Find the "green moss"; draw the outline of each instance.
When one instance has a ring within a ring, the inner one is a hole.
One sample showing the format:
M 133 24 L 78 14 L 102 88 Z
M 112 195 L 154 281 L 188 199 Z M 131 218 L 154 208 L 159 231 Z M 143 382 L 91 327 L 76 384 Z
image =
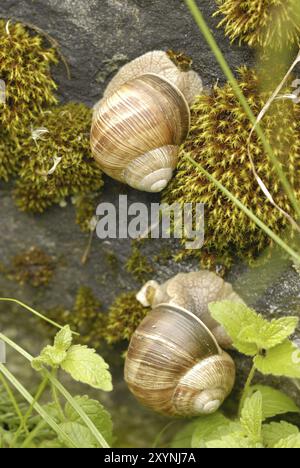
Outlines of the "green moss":
M 293 46 L 299 46 L 300 40 L 300 10 L 298 0 L 215 0 L 219 6 L 218 15 L 223 15 L 224 17 L 219 25 L 225 27 L 225 33 L 233 41 L 237 39 L 253 47 L 260 47 L 264 48 L 269 47 L 273 49 L 279 50 Z
M 1 129 L 0 134 L 0 180 L 8 181 L 11 176 L 15 175 L 18 171 L 20 163 L 20 149 L 18 139 L 9 135 L 9 134 Z
M 55 263 L 53 259 L 42 250 L 36 247 L 31 247 L 30 249 L 17 255 L 12 259 L 11 266 L 7 271 L 8 276 L 22 285 L 28 284 L 34 287 L 38 287 L 47 285 L 53 277 L 55 268 Z
M 81 344 L 85 344 L 97 349 L 100 347 L 105 329 L 106 319 L 106 314 L 103 313 L 102 304 L 95 296 L 90 288 L 84 286 L 79 288 L 74 305 L 70 311 L 62 307 L 57 307 L 48 311 L 46 315 L 51 319 L 56 321 L 62 325 L 70 325 L 73 330 L 81 334 L 78 340 Z M 44 323 L 47 329 L 53 331 L 53 327 L 49 328 L 48 324 Z
M 127 273 L 131 273 L 136 280 L 142 283 L 148 280 L 150 276 L 154 274 L 154 268 L 148 260 L 146 256 L 141 252 L 140 247 L 137 243 L 133 243 L 131 255 L 127 261 L 126 266 Z
M 42 37 L 36 34 L 32 34 L 20 23 L 13 24 L 0 19 L 0 78 L 6 83 L 6 105 L 0 104 L 0 126 L 12 135 L 21 134 L 28 129 L 37 116 L 42 112 L 44 108 L 57 103 L 54 93 L 56 86 L 50 74 L 50 69 L 51 65 L 57 63 L 57 58 L 55 49 L 46 47 Z
M 173 203 L 197 202 L 205 204 L 205 214 L 206 226 L 204 247 L 199 251 L 183 251 L 182 256 L 191 255 L 200 257 L 203 265 L 210 267 L 221 262 L 229 267 L 234 256 L 238 256 L 249 261 L 256 257 L 270 242 L 268 237 L 238 208 L 230 201 L 203 175 L 185 158 L 186 153 L 190 155 L 237 197 L 278 235 L 288 226 L 288 221 L 267 201 L 252 172 L 247 152 L 247 145 L 251 124 L 235 95 L 230 84 L 223 87 L 216 86 L 210 96 L 203 95 L 198 97 L 192 109 L 192 121 L 190 134 L 180 153 L 180 160 L 177 173 L 163 195 L 164 202 Z M 300 181 L 297 175 L 300 169 L 300 146 L 299 109 L 289 100 L 275 102 L 263 120 L 263 126 L 278 159 L 282 165 L 297 197 L 300 199 Z M 257 172 L 271 192 L 278 205 L 286 211 L 292 214 L 289 202 L 258 137 L 254 133 L 251 144 L 251 152 Z M 269 95 L 259 90 L 259 83 L 256 73 L 243 67 L 239 71 L 239 83 L 255 115 L 259 114 Z
M 104 335 L 105 340 L 110 344 L 112 344 L 124 341 L 129 341 L 134 332 L 149 311 L 150 310 L 144 307 L 137 301 L 135 293 L 124 293 L 117 297 L 116 299 L 109 309 L 108 314 L 107 323 Z
M 99 193 L 87 193 L 74 197 L 74 205 L 76 208 L 76 222 L 80 227 L 83 232 L 90 232 L 92 229 L 91 221 L 95 215 L 97 206 L 99 202 Z
M 42 113 L 35 123 L 35 129 L 42 129 L 44 132 L 40 139 L 34 141 L 31 134 L 22 141 L 21 167 L 16 185 L 15 195 L 17 204 L 22 211 L 41 213 L 54 204 L 60 204 L 68 197 L 73 196 L 80 199 L 100 191 L 103 185 L 102 174 L 93 159 L 90 151 L 89 136 L 91 121 L 91 111 L 83 104 L 70 103 L 66 105 L 53 108 L 49 111 Z M 78 222 L 86 228 L 91 216 L 90 204 L 85 217 L 81 205 L 79 204 Z M 55 158 L 59 158 L 59 162 L 54 171 Z
M 185 72 L 191 70 L 193 62 L 192 58 L 188 56 L 182 52 L 177 52 L 171 49 L 168 49 L 166 53 L 172 62 L 181 70 Z

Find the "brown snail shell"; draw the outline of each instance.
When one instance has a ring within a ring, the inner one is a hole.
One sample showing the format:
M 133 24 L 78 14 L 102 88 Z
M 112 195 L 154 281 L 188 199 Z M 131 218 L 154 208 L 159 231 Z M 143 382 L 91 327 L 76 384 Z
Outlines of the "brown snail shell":
M 96 161 L 104 172 L 113 178 L 142 191 L 159 192 L 167 185 L 177 164 L 179 147 L 187 137 L 190 125 L 190 114 L 189 105 L 196 94 L 200 93 L 202 89 L 202 83 L 196 72 L 182 72 L 174 65 L 164 52 L 156 51 L 145 55 L 124 66 L 111 82 L 106 91 L 103 98 L 95 107 L 91 133 L 91 142 L 92 152 Z
M 242 299 L 235 293 L 231 285 L 212 272 L 203 270 L 196 272 L 179 274 L 160 285 L 155 281 L 149 281 L 137 295 L 137 299 L 145 306 L 151 306 L 152 309 L 135 332 L 130 343 L 125 365 L 125 379 L 131 391 L 142 404 L 158 412 L 171 416 L 193 416 L 201 414 L 209 414 L 217 410 L 232 390 L 235 379 L 235 365 L 232 359 L 222 348 L 231 348 L 232 341 L 225 331 L 210 315 L 208 306 L 211 302 L 225 300 L 243 303 Z
M 168 304 L 162 304 L 150 312 L 138 328 L 132 338 L 126 359 L 125 368 L 125 379 L 131 391 L 142 404 L 160 413 L 170 416 L 177 416 L 186 417 L 212 413 L 218 409 L 233 388 L 235 377 L 235 364 L 229 355 L 222 351 L 213 335 L 198 317 L 183 308 Z
M 209 303 L 218 301 L 227 300 L 235 302 L 244 303 L 240 296 L 234 291 L 232 285 L 221 278 L 213 272 L 204 270 L 188 273 L 181 273 L 168 280 L 164 284 L 160 285 L 155 281 L 151 281 L 147 282 L 138 294 L 137 299 L 146 307 L 155 307 L 162 303 L 167 303 L 180 306 L 188 310 L 197 316 L 209 329 L 213 334 L 221 347 L 227 349 L 231 347 L 231 340 L 222 327 L 211 317 L 208 306 Z

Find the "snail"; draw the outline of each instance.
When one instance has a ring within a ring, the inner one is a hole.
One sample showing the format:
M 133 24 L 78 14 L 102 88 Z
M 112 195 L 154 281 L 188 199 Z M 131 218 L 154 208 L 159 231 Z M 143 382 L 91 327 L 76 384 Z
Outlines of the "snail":
M 213 273 L 205 270 L 193 273 L 179 274 L 162 285 L 152 281 L 148 282 L 136 297 L 143 305 L 153 307 L 133 335 L 129 347 L 125 363 L 125 379 L 130 390 L 143 405 L 155 411 L 168 416 L 188 417 L 215 412 L 231 392 L 235 381 L 235 365 L 233 360 L 222 348 L 230 348 L 232 343 L 225 331 L 209 314 L 208 305 L 212 301 L 229 300 L 243 303 L 242 299 L 234 292 L 232 286 Z
M 95 105 L 91 133 L 91 145 L 93 156 L 103 172 L 115 179 L 141 191 L 152 192 L 160 192 L 166 187 L 171 178 L 178 161 L 179 146 L 183 143 L 189 133 L 190 123 L 190 107 L 196 95 L 200 94 L 203 88 L 201 79 L 196 72 L 192 71 L 185 72 L 180 70 L 168 57 L 164 51 L 154 51 L 146 54 L 125 65 L 112 80 L 105 91 L 104 97 Z

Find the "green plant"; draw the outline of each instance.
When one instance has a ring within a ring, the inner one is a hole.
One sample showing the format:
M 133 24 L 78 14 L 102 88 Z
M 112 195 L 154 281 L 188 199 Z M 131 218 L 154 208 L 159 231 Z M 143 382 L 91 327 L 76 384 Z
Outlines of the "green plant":
M 243 42 L 252 47 L 272 48 L 278 50 L 294 46 L 299 46 L 300 38 L 300 10 L 297 1 L 292 0 L 216 0 L 219 8 L 215 15 L 221 15 L 224 17 L 218 26 L 225 26 L 225 34 L 233 41 L 239 38 L 239 43 Z
M 0 339 L 17 351 L 30 362 L 33 369 L 41 375 L 41 383 L 34 398 L 22 385 L 4 365 L 0 364 L 0 373 L 2 388 L 1 395 L 5 389 L 10 400 L 10 414 L 0 418 L 0 438 L 2 447 L 17 448 L 47 447 L 90 448 L 108 447 L 112 439 L 112 423 L 109 415 L 100 403 L 85 396 L 72 397 L 57 378 L 58 372 L 62 370 L 68 373 L 75 380 L 101 390 L 108 391 L 112 390 L 111 376 L 106 363 L 93 349 L 79 345 L 72 345 L 73 335 L 69 326 L 65 326 L 57 333 L 53 345 L 45 347 L 38 357 L 34 358 L 23 349 L 1 333 Z M 24 403 L 21 407 L 11 390 L 10 385 L 19 392 L 29 405 L 24 412 Z M 51 389 L 52 400 L 42 406 L 39 401 L 49 387 Z M 67 401 L 66 406 L 61 406 L 60 393 Z M 33 411 L 38 412 L 38 417 L 33 418 Z M 16 419 L 20 420 L 16 429 Z M 11 414 L 15 409 L 16 417 Z M 37 315 L 41 316 L 38 312 L 33 312 Z
M 13 176 L 17 174 L 19 168 L 19 164 L 20 150 L 18 139 L 15 137 L 10 136 L 8 132 L 1 129 L 0 132 L 0 180 L 4 180 L 6 182 Z
M 86 196 L 100 191 L 103 185 L 102 174 L 95 164 L 90 152 L 89 135 L 91 120 L 91 111 L 83 104 L 70 103 L 63 106 L 55 107 L 48 111 L 40 114 L 39 118 L 35 121 L 35 127 L 32 133 L 22 140 L 21 164 L 16 185 L 15 195 L 18 207 L 23 211 L 42 213 L 47 208 L 54 204 L 64 204 L 66 199 L 71 196 L 76 198 Z M 84 218 L 81 212 L 78 219 L 84 228 L 90 220 L 90 210 L 85 214 L 89 219 Z
M 139 282 L 142 283 L 148 280 L 154 273 L 154 268 L 151 264 L 146 256 L 142 253 L 141 248 L 137 243 L 133 243 L 131 254 L 126 263 L 126 271 L 132 274 L 135 279 Z
M 98 349 L 103 341 L 103 335 L 106 329 L 107 317 L 103 310 L 102 304 L 95 296 L 93 292 L 89 287 L 81 286 L 78 290 L 73 307 L 69 310 L 62 307 L 56 307 L 51 309 L 46 312 L 47 317 L 63 325 L 70 325 L 71 328 L 81 335 L 76 339 L 79 343 L 88 345 Z M 53 328 L 48 326 L 50 325 L 44 322 L 42 323 L 47 327 L 47 331 L 52 334 Z
M 1 44 L 0 57 L 0 78 L 5 82 L 6 88 L 6 99 L 5 104 L 0 104 L 0 124 L 2 129 L 13 136 L 19 136 L 27 132 L 34 120 L 42 113 L 45 108 L 57 103 L 54 93 L 56 86 L 50 75 L 50 66 L 57 63 L 57 55 L 54 48 L 47 48 L 43 43 L 43 38 L 38 34 L 31 34 L 27 28 L 19 23 L 6 22 L 0 19 L 0 40 Z
M 288 221 L 266 198 L 253 174 L 248 155 L 248 139 L 251 126 L 247 115 L 236 97 L 232 85 L 228 83 L 222 87 L 216 85 L 211 95 L 199 96 L 192 108 L 192 123 L 190 135 L 182 148 L 177 173 L 164 194 L 164 202 L 183 204 L 189 202 L 205 204 L 207 220 L 204 246 L 198 254 L 207 260 L 222 260 L 229 265 L 233 255 L 251 260 L 270 243 L 269 236 L 252 222 L 248 218 L 234 203 L 225 196 L 221 195 L 218 189 L 205 175 L 201 174 L 186 155 L 207 170 L 247 207 L 255 213 L 274 233 L 279 234 L 286 228 Z M 300 199 L 300 185 L 295 175 L 300 164 L 299 152 L 300 138 L 297 106 L 288 101 L 278 101 L 264 119 L 264 127 L 270 142 L 274 145 L 276 157 L 285 168 L 296 197 Z M 253 136 L 250 147 L 258 174 L 267 186 L 272 188 L 272 194 L 278 205 L 288 212 L 292 214 L 287 195 L 282 191 L 281 185 L 270 160 L 266 157 L 264 149 L 257 136 Z M 260 85 L 256 72 L 243 67 L 239 71 L 239 85 L 250 105 L 253 112 L 258 114 L 268 98 L 268 93 L 260 92 Z
M 240 352 L 253 358 L 252 368 L 246 382 L 240 401 L 238 415 L 235 419 L 229 419 L 219 412 L 215 414 L 198 419 L 187 426 L 177 434 L 173 442 L 174 447 L 231 448 L 300 448 L 300 432 L 298 428 L 284 421 L 276 422 L 267 422 L 269 418 L 291 412 L 300 413 L 300 410 L 290 397 L 275 389 L 264 385 L 252 385 L 256 370 L 265 375 L 284 376 L 292 378 L 300 378 L 300 351 L 288 337 L 293 334 L 298 323 L 298 317 L 289 317 L 268 321 L 247 306 L 227 301 L 223 301 L 209 305 L 212 316 L 224 327 L 233 341 L 233 346 Z
M 144 318 L 148 312 L 148 309 L 142 306 L 136 299 L 136 293 L 122 293 L 115 300 L 108 310 L 107 321 L 103 335 L 105 340 L 110 344 L 130 340 L 133 333 Z
M 55 260 L 38 247 L 31 247 L 31 248 L 18 254 L 12 259 L 11 266 L 6 269 L 7 276 L 11 279 L 21 284 L 21 285 L 28 284 L 34 287 L 38 287 L 47 285 L 53 277 L 55 268 Z

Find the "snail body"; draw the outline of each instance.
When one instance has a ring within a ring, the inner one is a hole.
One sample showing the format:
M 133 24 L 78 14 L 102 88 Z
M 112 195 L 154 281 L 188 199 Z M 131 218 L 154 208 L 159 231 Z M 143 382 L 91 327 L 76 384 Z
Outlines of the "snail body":
M 182 72 L 170 61 L 165 52 L 153 51 L 124 66 L 107 87 L 103 98 L 95 107 L 91 133 L 91 142 L 92 152 L 96 161 L 104 172 L 113 178 L 142 191 L 159 192 L 167 185 L 177 164 L 179 147 L 187 137 L 190 125 L 190 113 L 189 106 L 196 94 L 200 93 L 202 89 L 201 80 L 195 72 Z
M 212 273 L 203 271 L 197 273 L 179 274 L 161 286 L 154 282 L 149 282 L 138 295 L 138 299 L 147 303 L 153 307 L 135 332 L 130 343 L 125 364 L 125 379 L 130 390 L 142 404 L 158 412 L 169 416 L 186 417 L 212 413 L 216 411 L 231 392 L 235 379 L 235 364 L 231 357 L 221 348 L 220 341 L 225 348 L 231 347 L 231 342 L 225 331 L 209 316 L 208 307 L 209 302 L 225 299 L 242 302 L 230 285 Z M 193 291 L 188 289 L 192 285 Z M 209 291 L 205 290 L 208 285 Z

